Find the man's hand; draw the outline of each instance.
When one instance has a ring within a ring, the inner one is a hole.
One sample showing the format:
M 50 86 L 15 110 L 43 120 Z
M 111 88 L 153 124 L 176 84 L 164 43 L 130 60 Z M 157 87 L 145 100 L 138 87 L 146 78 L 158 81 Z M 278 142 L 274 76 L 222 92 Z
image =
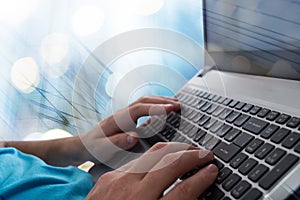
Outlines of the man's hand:
M 26 153 L 39 157 L 49 164 L 57 166 L 79 165 L 87 161 L 92 161 L 96 163 L 107 161 L 115 155 L 119 151 L 123 149 L 131 149 L 138 141 L 137 135 L 134 131 L 136 130 L 136 123 L 139 117 L 157 114 L 163 114 L 180 109 L 180 104 L 176 99 L 164 97 L 143 97 L 129 106 L 117 112 L 112 116 L 102 121 L 93 129 L 87 133 L 74 137 L 53 140 L 41 141 L 12 141 L 4 142 L 1 146 L 8 147 L 14 147 Z
M 217 176 L 218 170 L 216 166 L 211 164 L 212 165 L 205 166 L 215 158 L 211 152 L 203 150 L 181 143 L 159 143 L 155 145 L 141 157 L 131 162 L 117 170 L 107 173 L 100 177 L 100 178 L 86 199 L 107 199 L 111 200 L 126 199 L 134 200 L 145 199 L 165 199 L 176 200 L 195 199 L 199 196 L 213 183 Z M 172 185 L 179 177 L 196 167 L 203 167 L 196 174 L 191 177 L 186 179 L 178 184 L 165 195 L 163 195 L 164 191 Z
M 135 134 L 137 121 L 141 116 L 159 115 L 168 113 L 172 111 L 176 111 L 180 110 L 180 104 L 177 100 L 173 98 L 161 97 L 143 97 L 138 100 L 127 107 L 123 109 L 118 111 L 113 115 L 109 117 L 101 122 L 93 129 L 89 132 L 79 137 L 87 150 L 85 155 L 83 156 L 85 160 L 89 160 L 97 163 L 101 162 L 105 162 L 109 160 L 119 151 L 123 150 L 127 150 L 133 147 L 137 143 L 138 137 L 136 133 Z

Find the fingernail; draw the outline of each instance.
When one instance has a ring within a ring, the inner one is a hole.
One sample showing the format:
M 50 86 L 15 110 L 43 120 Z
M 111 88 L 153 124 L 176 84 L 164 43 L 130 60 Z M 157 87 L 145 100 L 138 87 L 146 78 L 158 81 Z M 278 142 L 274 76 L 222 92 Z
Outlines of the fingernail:
M 164 104 L 164 106 L 169 107 L 173 107 L 173 104 Z
M 206 168 L 208 172 L 213 173 L 219 172 L 218 171 L 218 169 L 216 165 L 212 164 L 208 165 L 210 166 L 206 166 L 208 167 Z
M 129 145 L 130 143 L 130 146 L 133 142 L 133 137 L 129 135 L 128 137 L 127 135 L 127 141 Z

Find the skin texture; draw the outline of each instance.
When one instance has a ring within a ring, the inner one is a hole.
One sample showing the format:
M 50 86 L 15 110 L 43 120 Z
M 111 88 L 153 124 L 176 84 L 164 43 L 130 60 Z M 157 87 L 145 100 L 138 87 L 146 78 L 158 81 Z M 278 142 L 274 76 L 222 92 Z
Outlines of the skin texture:
M 114 171 L 107 173 L 100 177 L 92 190 L 87 197 L 87 199 L 172 199 L 195 199 L 207 189 L 214 181 L 218 173 L 216 165 L 207 165 L 215 158 L 211 152 L 202 150 L 182 143 L 159 143 L 155 145 L 139 158 Z M 122 149 L 128 150 L 135 146 L 138 141 L 136 123 L 139 118 L 143 116 L 159 115 L 180 110 L 180 104 L 175 98 L 159 97 L 143 97 L 130 105 L 104 120 L 97 125 L 90 131 L 79 136 L 54 140 L 42 141 L 18 141 L 4 142 L 0 145 L 4 147 L 14 147 L 25 153 L 31 154 L 41 158 L 50 165 L 58 166 L 79 165 L 87 161 L 91 161 L 97 164 L 103 162 L 108 161 Z M 170 186 L 181 176 L 196 167 L 201 167 L 198 173 L 178 184 L 164 196 L 163 193 Z
M 213 183 L 217 176 L 218 170 L 216 166 L 211 164 L 207 166 L 205 166 L 215 158 L 211 152 L 195 148 L 190 146 L 186 149 L 187 146 L 179 143 L 159 143 L 155 145 L 141 157 L 131 162 L 117 170 L 107 173 L 100 177 L 98 181 L 86 199 L 108 199 L 112 200 L 116 199 L 165 199 L 179 200 L 190 199 L 195 199 L 200 195 Z M 178 184 L 163 197 L 163 192 L 177 180 L 181 176 L 196 167 L 203 167 L 193 176 L 183 181 Z M 140 165 L 148 165 L 150 169 L 149 172 L 139 173 L 131 173 Z M 148 159 L 148 155 L 152 152 L 162 148 L 164 149 L 162 154 L 154 159 Z

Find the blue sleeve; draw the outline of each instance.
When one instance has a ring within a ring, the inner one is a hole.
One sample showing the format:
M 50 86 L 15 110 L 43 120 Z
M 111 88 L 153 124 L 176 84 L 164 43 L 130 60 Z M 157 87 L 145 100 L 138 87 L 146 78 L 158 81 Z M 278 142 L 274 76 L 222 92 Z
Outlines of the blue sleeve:
M 92 179 L 89 174 L 75 167 L 55 167 L 48 165 L 40 159 L 34 156 L 25 154 L 13 148 L 4 148 L 0 150 L 0 199 L 7 199 L 11 200 L 18 199 L 45 199 L 49 200 L 54 199 L 84 199 L 93 186 Z

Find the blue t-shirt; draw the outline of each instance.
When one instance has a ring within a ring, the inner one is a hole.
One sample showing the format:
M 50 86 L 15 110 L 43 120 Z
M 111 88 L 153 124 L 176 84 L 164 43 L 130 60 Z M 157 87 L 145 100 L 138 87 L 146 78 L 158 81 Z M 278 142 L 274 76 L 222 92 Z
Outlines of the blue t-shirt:
M 45 199 L 49 200 L 53 199 L 57 200 L 58 199 L 84 199 L 93 186 L 92 179 L 89 174 L 75 167 L 54 167 L 47 164 L 37 157 L 23 153 L 13 148 L 2 148 L 0 151 L 0 200 L 5 199 L 9 200 L 20 199 Z

